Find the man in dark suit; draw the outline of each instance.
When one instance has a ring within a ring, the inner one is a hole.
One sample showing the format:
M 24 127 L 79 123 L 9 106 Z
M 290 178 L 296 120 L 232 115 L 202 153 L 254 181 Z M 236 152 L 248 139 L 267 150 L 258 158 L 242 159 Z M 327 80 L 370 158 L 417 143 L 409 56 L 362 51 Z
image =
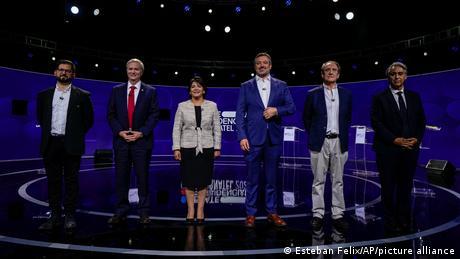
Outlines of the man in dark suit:
M 400 62 L 395 62 L 389 66 L 386 72 L 390 86 L 380 93 L 373 97 L 371 109 L 371 122 L 375 133 L 373 146 L 376 153 L 376 160 L 381 182 L 382 201 L 384 207 L 385 225 L 388 230 L 397 231 L 405 231 L 409 230 L 410 224 L 410 215 L 411 205 L 410 201 L 413 182 L 413 177 L 416 169 L 419 152 L 419 147 L 423 137 L 425 128 L 425 118 L 424 111 L 420 97 L 417 93 L 405 88 L 404 83 L 407 78 L 407 69 L 406 65 Z
M 343 190 L 343 176 L 344 166 L 348 157 L 348 130 L 350 125 L 352 112 L 352 96 L 349 90 L 337 86 L 337 81 L 340 76 L 340 65 L 335 61 L 328 61 L 322 64 L 321 73 L 323 84 L 309 91 L 306 98 L 303 116 L 304 125 L 308 135 L 308 148 L 310 152 L 310 159 L 312 172 L 314 177 L 312 187 L 312 210 L 313 216 L 311 224 L 314 231 L 318 231 L 323 227 L 325 209 L 324 198 L 324 191 L 327 171 L 330 171 L 332 187 L 332 205 L 331 210 L 334 227 L 341 232 L 345 231 L 348 225 L 344 218 L 345 204 Z
M 48 186 L 49 206 L 51 210 L 51 215 L 50 219 L 39 227 L 40 230 L 50 230 L 59 226 L 62 224 L 61 220 L 62 178 L 64 178 L 65 188 L 64 206 L 65 218 L 65 230 L 73 230 L 76 226 L 76 221 L 74 216 L 77 202 L 79 185 L 78 179 L 81 157 L 85 149 L 85 135 L 93 124 L 93 107 L 90 98 L 90 93 L 74 86 L 71 82 L 75 77 L 75 66 L 71 61 L 65 60 L 59 60 L 54 71 L 54 75 L 57 81 L 56 86 L 45 90 L 39 93 L 37 97 L 37 116 L 38 122 L 41 128 L 41 145 L 40 150 L 44 163 L 48 181 Z
M 107 118 L 113 133 L 113 145 L 115 158 L 117 209 L 113 217 L 109 219 L 108 223 L 113 225 L 126 221 L 126 217 L 130 207 L 128 197 L 129 193 L 131 168 L 133 167 L 137 177 L 137 183 L 139 202 L 138 206 L 140 218 L 139 223 L 145 225 L 150 223 L 149 215 L 150 201 L 149 197 L 148 178 L 149 165 L 152 151 L 153 141 L 153 130 L 159 119 L 159 109 L 156 90 L 153 86 L 148 85 L 141 82 L 141 77 L 144 71 L 144 64 L 138 59 L 131 59 L 126 63 L 128 82 L 115 86 L 112 91 L 108 106 Z
M 281 148 L 281 144 L 283 140 L 282 121 L 282 116 L 293 114 L 296 108 L 286 83 L 270 76 L 270 72 L 272 65 L 270 56 L 266 53 L 260 53 L 255 56 L 254 65 L 256 73 L 256 77 L 243 83 L 240 88 L 239 97 L 237 104 L 236 119 L 237 130 L 241 148 L 245 153 L 245 159 L 247 164 L 248 172 L 246 187 L 246 207 L 247 217 L 244 225 L 251 228 L 255 226 L 255 218 L 260 176 L 265 177 L 265 204 L 268 215 L 267 220 L 276 226 L 284 226 L 287 224 L 277 215 L 276 175 Z M 262 161 L 264 170 L 262 170 Z

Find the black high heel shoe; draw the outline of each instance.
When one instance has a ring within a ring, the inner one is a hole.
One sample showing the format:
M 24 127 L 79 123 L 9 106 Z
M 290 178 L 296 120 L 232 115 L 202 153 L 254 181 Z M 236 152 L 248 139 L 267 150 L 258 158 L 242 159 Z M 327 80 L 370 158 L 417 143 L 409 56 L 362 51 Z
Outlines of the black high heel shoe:
M 195 219 L 193 218 L 186 218 L 185 221 L 186 225 L 193 225 L 195 223 Z
M 199 219 L 197 217 L 197 222 L 196 220 L 197 225 L 203 225 L 205 221 L 205 218 Z

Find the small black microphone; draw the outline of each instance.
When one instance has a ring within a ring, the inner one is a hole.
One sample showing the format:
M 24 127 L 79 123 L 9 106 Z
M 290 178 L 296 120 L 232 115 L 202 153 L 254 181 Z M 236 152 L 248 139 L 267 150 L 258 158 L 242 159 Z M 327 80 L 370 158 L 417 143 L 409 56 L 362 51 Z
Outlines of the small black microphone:
M 62 97 L 59 97 L 60 100 L 64 100 L 64 97 L 60 96 Z
M 333 102 L 336 100 L 333 98 L 330 100 Z

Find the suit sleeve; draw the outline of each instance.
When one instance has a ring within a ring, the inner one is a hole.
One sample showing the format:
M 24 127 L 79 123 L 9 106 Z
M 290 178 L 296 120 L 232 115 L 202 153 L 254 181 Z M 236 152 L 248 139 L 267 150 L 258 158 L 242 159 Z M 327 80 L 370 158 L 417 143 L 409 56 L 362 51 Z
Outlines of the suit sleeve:
M 113 134 L 113 135 L 118 136 L 119 132 L 123 130 L 123 128 L 121 124 L 118 120 L 119 115 L 117 113 L 116 93 L 116 89 L 114 88 L 113 87 L 112 92 L 109 101 L 107 111 L 107 119 L 112 130 Z
M 154 128 L 158 122 L 159 121 L 159 117 L 160 111 L 159 106 L 156 89 L 153 89 L 153 92 L 151 97 L 150 102 L 147 119 L 146 120 L 143 126 L 139 129 L 143 134 L 145 136 L 152 134 Z
M 216 150 L 220 150 L 221 148 L 221 127 L 220 123 L 219 112 L 217 106 L 218 105 L 214 105 L 213 120 L 213 131 L 214 145 L 214 149 Z
M 384 120 L 384 103 L 383 105 L 382 100 L 383 99 L 378 96 L 374 96 L 372 101 L 371 108 L 371 125 L 375 132 L 375 137 L 378 137 L 388 144 L 392 144 L 396 137 L 386 126 L 383 120 Z
M 236 111 L 236 124 L 238 137 L 238 141 L 242 140 L 243 139 L 247 139 L 247 121 L 246 117 L 247 113 L 247 109 L 248 109 L 246 100 L 245 87 L 243 84 L 240 88 Z
M 309 133 L 311 126 L 313 114 L 313 95 L 309 92 L 307 92 L 306 100 L 305 101 L 304 105 L 303 118 L 303 122 L 306 132 Z
M 175 116 L 174 122 L 172 135 L 173 139 L 173 145 L 172 150 L 178 150 L 180 149 L 181 137 L 181 131 L 183 124 L 182 117 L 182 111 L 180 107 L 180 105 L 178 105 L 178 107 L 176 111 Z
M 284 97 L 283 105 L 276 107 L 277 108 L 278 116 L 283 117 L 281 116 L 291 115 L 295 113 L 296 109 L 296 107 L 294 103 L 290 92 L 287 86 L 288 85 L 283 84 L 283 99 Z
M 83 106 L 83 115 L 84 129 L 85 133 L 89 131 L 89 129 L 93 126 L 94 122 L 94 112 L 92 103 L 90 98 L 90 94 L 89 93 L 84 95 Z

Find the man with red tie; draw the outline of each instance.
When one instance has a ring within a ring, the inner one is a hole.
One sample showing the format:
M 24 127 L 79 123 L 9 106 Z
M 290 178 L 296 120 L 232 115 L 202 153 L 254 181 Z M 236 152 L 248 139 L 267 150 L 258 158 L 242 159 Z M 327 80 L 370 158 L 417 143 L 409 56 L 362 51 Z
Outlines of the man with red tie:
M 115 169 L 116 179 L 115 179 L 117 203 L 117 208 L 114 216 L 109 219 L 108 223 L 112 225 L 120 224 L 125 221 L 130 207 L 128 198 L 130 183 L 130 176 L 131 168 L 134 168 L 136 175 L 139 200 L 138 208 L 140 217 L 139 224 L 146 225 L 150 223 L 149 214 L 150 204 L 148 182 L 148 170 L 152 151 L 153 139 L 153 130 L 159 119 L 159 109 L 156 91 L 154 87 L 141 82 L 141 77 L 144 71 L 144 65 L 142 61 L 138 59 L 131 59 L 126 64 L 128 83 L 121 84 L 114 87 L 109 101 L 107 117 L 114 136 L 113 140 L 113 144 L 115 159 Z

